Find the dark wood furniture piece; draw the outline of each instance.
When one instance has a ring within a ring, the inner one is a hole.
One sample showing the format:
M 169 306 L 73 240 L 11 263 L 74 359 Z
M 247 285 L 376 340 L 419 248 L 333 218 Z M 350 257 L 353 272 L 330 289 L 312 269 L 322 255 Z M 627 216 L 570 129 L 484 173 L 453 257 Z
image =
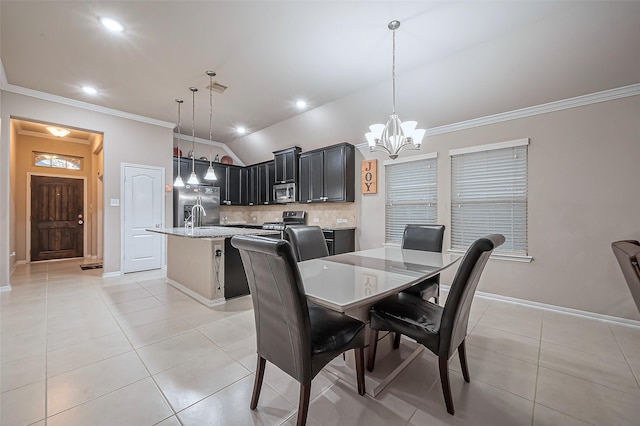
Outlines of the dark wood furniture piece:
M 355 228 L 345 228 L 343 229 L 323 229 L 324 236 L 328 250 L 329 255 L 333 255 L 351 252 L 355 251 Z
M 448 372 L 448 361 L 457 348 L 464 379 L 468 383 L 470 380 L 465 350 L 465 343 L 470 307 L 482 272 L 493 250 L 504 243 L 504 236 L 497 234 L 478 239 L 470 246 L 461 262 L 452 284 L 444 308 L 411 294 L 400 293 L 388 297 L 373 305 L 370 311 L 370 346 L 367 366 L 370 372 L 374 369 L 378 331 L 383 330 L 402 334 L 414 339 L 438 356 L 440 376 L 447 411 L 453 415 L 454 411 Z
M 358 391 L 361 396 L 365 394 L 364 367 L 365 325 L 361 321 L 316 305 L 308 305 L 298 266 L 291 247 L 287 241 L 253 236 L 236 236 L 231 239 L 231 244 L 239 250 L 248 280 L 254 307 L 258 359 L 250 408 L 254 410 L 257 406 L 267 359 L 300 383 L 300 389 L 297 426 L 306 425 L 312 380 L 332 359 L 350 349 L 355 349 Z
M 301 151 L 300 147 L 296 146 L 274 152 L 275 170 L 275 183 L 287 183 L 292 182 L 294 183 L 298 181 L 298 158 Z
M 329 202 L 353 202 L 355 198 L 355 147 L 347 142 L 303 153 L 300 156 L 300 175 L 298 185 L 298 199 L 300 203 Z

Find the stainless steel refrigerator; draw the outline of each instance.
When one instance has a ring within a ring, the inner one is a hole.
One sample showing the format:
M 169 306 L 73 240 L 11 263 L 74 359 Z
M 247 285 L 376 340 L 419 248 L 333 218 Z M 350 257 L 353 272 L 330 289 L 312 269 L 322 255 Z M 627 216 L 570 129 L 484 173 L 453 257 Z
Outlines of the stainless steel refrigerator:
M 186 184 L 183 188 L 178 188 L 174 187 L 174 199 L 173 208 L 174 206 L 173 223 L 174 227 L 184 227 L 185 223 L 185 219 L 191 216 L 193 207 L 197 202 L 198 195 L 199 196 L 206 215 L 201 214 L 200 209 L 196 209 L 193 213 L 193 222 L 194 226 L 208 226 L 219 225 L 220 221 L 220 188 L 211 186 Z

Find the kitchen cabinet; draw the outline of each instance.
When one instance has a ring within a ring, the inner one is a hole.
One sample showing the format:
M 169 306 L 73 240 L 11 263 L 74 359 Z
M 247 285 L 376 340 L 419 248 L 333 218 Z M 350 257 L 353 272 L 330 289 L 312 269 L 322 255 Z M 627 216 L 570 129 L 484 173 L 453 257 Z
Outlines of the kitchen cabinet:
M 301 149 L 300 147 L 296 146 L 274 152 L 275 172 L 275 183 L 282 183 L 297 182 L 298 178 L 298 159 Z
M 248 183 L 247 194 L 247 205 L 263 205 L 274 204 L 272 192 L 272 187 L 275 182 L 275 165 L 274 161 L 270 161 L 251 166 L 247 168 Z
M 343 143 L 337 145 L 302 153 L 299 160 L 300 175 L 298 189 L 299 202 L 353 202 L 355 198 L 355 148 L 352 144 Z
M 323 232 L 329 253 L 329 255 L 333 255 L 355 251 L 355 228 L 344 228 L 342 229 L 323 229 Z
M 220 182 L 221 194 L 221 205 L 247 205 L 248 179 L 248 169 L 243 167 L 228 165 L 224 165 L 220 167 L 224 170 L 224 184 Z M 217 169 L 215 169 L 217 176 Z

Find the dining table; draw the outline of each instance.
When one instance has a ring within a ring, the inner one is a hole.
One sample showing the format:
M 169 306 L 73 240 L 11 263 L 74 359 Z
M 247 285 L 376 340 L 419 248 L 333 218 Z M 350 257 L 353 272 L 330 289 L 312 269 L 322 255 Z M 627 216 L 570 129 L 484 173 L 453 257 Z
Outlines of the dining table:
M 358 319 L 367 324 L 369 320 L 369 312 L 372 305 L 387 296 L 397 293 L 441 272 L 455 264 L 461 257 L 455 254 L 404 249 L 398 246 L 388 246 L 346 253 L 299 262 L 298 266 L 308 301 L 345 314 Z M 400 350 L 392 350 L 392 335 L 381 336 L 378 344 L 376 370 L 372 373 L 367 372 L 365 380 L 368 393 L 375 397 L 408 365 L 422 352 L 423 346 L 404 338 Z M 326 366 L 330 371 L 349 382 L 354 382 L 353 368 L 355 364 L 352 355 L 343 362 L 337 361 Z

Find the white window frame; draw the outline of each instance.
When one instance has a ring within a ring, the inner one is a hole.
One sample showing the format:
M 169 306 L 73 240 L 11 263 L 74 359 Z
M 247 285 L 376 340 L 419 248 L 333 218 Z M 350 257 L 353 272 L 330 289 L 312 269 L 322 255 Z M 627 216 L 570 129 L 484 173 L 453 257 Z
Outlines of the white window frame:
M 433 173 L 434 177 L 434 181 L 427 184 L 434 186 L 432 191 L 425 193 L 425 199 L 415 200 L 405 200 L 397 201 L 395 205 L 424 205 L 428 207 L 429 211 L 433 211 L 433 221 L 426 221 L 422 218 L 410 219 L 404 224 L 411 223 L 433 224 L 437 223 L 437 198 L 438 194 L 437 187 L 437 152 L 422 155 L 412 156 L 394 160 L 387 160 L 383 162 L 385 169 L 385 244 L 394 245 L 399 245 L 402 240 L 389 240 L 390 228 L 391 224 L 389 220 L 390 211 L 389 207 L 395 204 L 391 198 L 395 190 L 401 190 L 405 189 L 407 184 L 401 185 L 405 188 L 400 187 L 396 188 L 389 183 L 389 167 L 412 162 L 434 160 L 430 162 L 434 168 Z M 392 221 L 397 224 L 397 220 Z
M 505 246 L 494 251 L 492 257 L 500 259 L 524 262 L 530 262 L 532 259 L 528 251 L 528 239 L 527 230 L 528 226 L 527 222 L 528 218 L 528 152 L 529 138 L 475 146 L 466 148 L 450 150 L 449 153 L 451 161 L 451 245 L 449 252 L 456 253 L 464 253 L 468 247 L 456 246 L 456 242 L 461 238 L 455 233 L 459 232 L 461 224 L 455 223 L 454 218 L 456 205 L 460 205 L 476 203 L 484 198 L 480 193 L 477 197 L 471 198 L 465 201 L 460 199 L 456 196 L 456 178 L 457 172 L 454 158 L 465 154 L 484 153 L 490 151 L 521 147 L 526 147 L 526 151 L 527 159 L 524 164 L 525 170 L 520 170 L 520 173 L 524 174 L 524 195 L 516 193 L 522 191 L 522 187 L 516 189 L 512 197 L 506 197 L 500 201 L 510 202 L 514 205 L 524 203 L 524 216 L 518 216 L 520 223 L 524 223 L 524 230 L 520 225 L 520 230 L 516 230 L 515 221 L 499 224 L 498 227 L 508 227 L 515 228 L 514 232 L 518 233 L 521 241 L 519 245 L 512 250 L 505 250 Z M 487 233 L 491 232 L 490 228 Z M 492 204 L 489 200 L 488 204 Z M 510 238 L 506 234 L 505 237 Z

